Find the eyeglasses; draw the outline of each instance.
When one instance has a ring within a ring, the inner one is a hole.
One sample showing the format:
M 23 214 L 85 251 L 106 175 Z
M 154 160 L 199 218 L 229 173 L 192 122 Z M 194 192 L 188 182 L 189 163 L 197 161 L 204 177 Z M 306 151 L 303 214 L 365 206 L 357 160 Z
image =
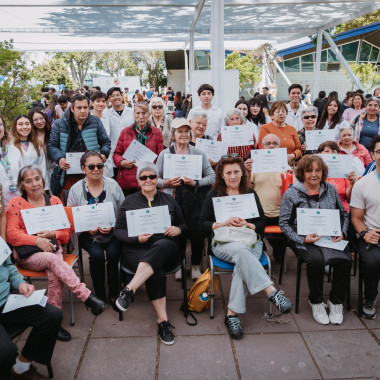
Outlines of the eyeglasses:
M 279 144 L 276 140 L 275 142 L 268 142 L 261 144 L 266 147 L 267 146 L 280 146 L 280 142 Z
M 230 153 L 232 154 L 222 155 L 221 158 L 222 159 L 237 157 L 240 156 L 236 153 Z
M 141 181 L 145 181 L 149 178 L 151 180 L 157 179 L 157 175 L 146 175 L 144 176 L 140 176 L 139 179 Z
M 315 119 L 318 117 L 315 115 L 306 115 L 302 117 L 307 120 L 311 118 L 311 119 Z
M 376 150 L 375 152 L 374 150 L 374 154 L 379 155 L 380 157 L 380 150 Z
M 92 171 L 96 168 L 95 167 L 99 170 L 103 169 L 104 167 L 104 163 L 99 163 L 101 164 L 95 164 L 97 165 L 92 164 L 88 165 L 83 165 L 86 166 L 87 166 L 88 169 Z
M 153 104 L 152 109 L 163 109 L 163 106 L 161 105 L 154 105 Z

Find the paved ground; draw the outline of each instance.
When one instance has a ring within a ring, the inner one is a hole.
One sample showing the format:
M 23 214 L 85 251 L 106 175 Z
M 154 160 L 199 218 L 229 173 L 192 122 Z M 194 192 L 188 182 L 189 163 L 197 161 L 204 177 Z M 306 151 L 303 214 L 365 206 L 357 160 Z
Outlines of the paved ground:
M 353 310 L 346 312 L 342 326 L 321 326 L 313 320 L 307 298 L 308 289 L 304 267 L 301 285 L 300 312 L 267 320 L 263 317 L 268 305 L 264 294 L 247 297 L 247 313 L 241 316 L 245 336 L 241 341 L 231 341 L 223 321 L 231 278 L 230 274 L 221 276 L 221 286 L 216 299 L 215 318 L 211 321 L 207 310 L 198 315 L 198 325 L 192 328 L 186 324 L 183 315 L 179 310 L 181 303 L 180 283 L 176 282 L 173 275 L 168 277 L 168 312 L 170 320 L 175 327 L 176 340 L 174 346 L 164 346 L 157 338 L 155 314 L 144 289 L 138 290 L 135 302 L 124 315 L 124 322 L 119 322 L 117 313 L 110 307 L 100 316 L 95 317 L 75 298 L 75 326 L 70 326 L 68 291 L 65 295 L 63 326 L 71 332 L 73 340 L 57 343 L 52 361 L 55 379 L 114 379 L 259 379 L 283 380 L 308 379 L 380 379 L 380 317 L 373 321 L 358 318 L 356 314 L 357 296 L 357 277 L 351 277 L 351 296 Z M 296 260 L 291 250 L 288 255 L 288 273 L 284 275 L 281 288 L 289 298 L 295 300 Z M 91 287 L 87 256 L 85 255 L 85 281 Z M 280 265 L 273 263 L 273 278 L 276 283 Z M 26 337 L 27 331 L 19 339 L 17 343 L 21 348 Z M 46 287 L 46 281 L 35 281 L 37 288 Z M 329 285 L 326 281 L 324 294 L 328 294 Z M 40 366 L 41 372 L 47 374 L 46 367 Z M 188 288 L 194 283 L 190 279 Z

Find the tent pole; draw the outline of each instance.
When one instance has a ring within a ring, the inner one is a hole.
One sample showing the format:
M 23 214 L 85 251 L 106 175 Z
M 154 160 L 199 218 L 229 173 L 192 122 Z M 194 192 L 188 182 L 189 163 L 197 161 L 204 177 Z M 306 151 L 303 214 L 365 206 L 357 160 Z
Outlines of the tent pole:
M 185 92 L 186 94 L 189 93 L 189 73 L 188 60 L 187 53 L 186 49 L 182 50 L 184 51 L 185 69 Z
M 195 55 L 194 46 L 194 31 L 191 31 L 190 34 L 190 39 L 189 58 L 189 73 L 190 81 L 191 83 L 192 75 L 193 70 L 194 72 L 195 66 L 195 60 L 194 53 Z
M 322 30 L 318 30 L 317 45 L 316 56 L 316 60 L 314 74 L 313 98 L 313 100 L 317 99 L 319 93 L 320 87 L 320 70 L 321 60 L 322 40 Z

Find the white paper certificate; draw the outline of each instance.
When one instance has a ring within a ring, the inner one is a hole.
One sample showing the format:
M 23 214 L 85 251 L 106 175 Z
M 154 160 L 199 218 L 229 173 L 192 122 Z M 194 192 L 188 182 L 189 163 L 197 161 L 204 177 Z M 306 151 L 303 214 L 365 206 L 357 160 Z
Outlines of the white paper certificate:
M 342 240 L 338 242 L 333 242 L 331 236 L 322 236 L 319 240 L 314 243 L 316 245 L 322 247 L 330 248 L 342 251 L 344 250 L 348 243 L 348 241 L 344 240 Z
M 244 146 L 251 145 L 253 142 L 253 138 L 252 129 L 247 127 L 246 125 L 238 125 L 236 126 L 228 126 L 222 127 L 221 132 L 222 141 L 227 147 Z
M 35 305 L 40 305 L 43 307 L 45 307 L 47 299 L 48 298 L 44 296 L 46 289 L 36 290 L 27 298 L 22 294 L 10 294 L 2 312 L 5 313 L 24 307 Z
M 278 148 L 276 149 L 265 149 L 255 150 L 251 151 L 252 163 L 252 173 L 277 172 L 282 172 L 286 171 L 288 166 L 287 159 L 287 152 L 286 148 Z
M 66 162 L 70 164 L 70 168 L 67 170 L 67 174 L 83 174 L 80 163 L 80 159 L 84 153 L 85 152 L 74 152 L 70 153 L 66 153 Z
M 200 180 L 202 177 L 202 155 L 193 155 L 185 154 L 187 155 L 177 154 L 164 154 L 164 164 L 163 175 L 164 179 L 167 179 L 177 177 L 187 177 L 194 180 Z
M 353 155 L 349 154 L 340 155 L 338 154 L 324 154 L 320 155 L 328 167 L 328 178 L 346 178 L 349 173 L 353 170 Z
M 334 141 L 336 140 L 335 135 L 335 130 L 333 129 L 328 129 L 324 130 L 307 130 L 305 131 L 305 135 L 307 150 L 317 150 L 320 144 L 321 144 L 327 141 Z
M 157 154 L 156 154 L 142 144 L 136 140 L 133 140 L 132 142 L 122 156 L 125 159 L 129 161 L 135 161 L 135 165 L 137 166 L 141 163 L 145 161 L 147 161 L 153 163 L 157 157 Z
M 301 208 L 297 208 L 297 233 L 300 235 L 306 235 L 315 233 L 321 236 L 341 236 L 340 211 L 333 209 L 317 209 Z
M 228 150 L 228 146 L 223 143 L 225 142 L 207 139 L 203 139 L 197 138 L 195 147 L 205 153 L 207 158 L 213 160 L 211 161 L 217 162 L 220 160 L 221 156 L 226 155 Z
M 43 207 L 21 210 L 22 217 L 28 234 L 32 235 L 42 231 L 53 231 L 63 229 L 71 227 L 62 203 L 57 205 L 47 206 Z
M 164 206 L 160 206 L 142 209 L 126 211 L 128 231 L 128 236 L 131 237 L 146 233 L 151 234 L 164 233 L 171 225 L 171 220 L 168 206 L 166 205 Z
M 212 198 L 216 222 L 221 223 L 232 217 L 239 217 L 245 219 L 247 219 L 259 217 L 259 214 L 254 194 L 245 194 L 241 195 L 217 197 Z
M 80 232 L 93 230 L 99 227 L 104 228 L 109 228 L 115 226 L 115 216 L 113 204 L 112 202 L 104 202 L 106 203 L 101 203 L 81 206 L 73 207 L 72 210 L 75 229 L 75 232 Z
M 0 265 L 10 256 L 11 252 L 10 248 L 9 247 L 5 241 L 0 237 Z

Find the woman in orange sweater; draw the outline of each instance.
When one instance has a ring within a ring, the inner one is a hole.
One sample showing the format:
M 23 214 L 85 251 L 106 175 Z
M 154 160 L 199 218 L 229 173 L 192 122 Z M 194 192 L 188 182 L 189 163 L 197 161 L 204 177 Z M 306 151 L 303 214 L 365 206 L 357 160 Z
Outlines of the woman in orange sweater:
M 293 165 L 295 160 L 301 157 L 302 153 L 301 149 L 301 145 L 296 129 L 292 126 L 285 123 L 287 112 L 287 107 L 285 101 L 275 101 L 272 105 L 270 112 L 272 122 L 261 126 L 259 134 L 259 143 L 261 143 L 264 137 L 269 134 L 274 134 L 279 137 L 281 141 L 280 148 L 286 148 L 287 150 L 288 163 L 291 167 Z
M 46 271 L 48 278 L 48 302 L 60 309 L 62 308 L 63 285 L 66 284 L 75 295 L 90 308 L 94 315 L 99 315 L 106 308 L 107 304 L 93 295 L 83 282 L 82 284 L 78 277 L 70 266 L 63 261 L 61 245 L 68 243 L 71 233 L 71 228 L 53 231 L 42 231 L 34 235 L 28 235 L 22 216 L 21 210 L 44 206 L 61 204 L 60 199 L 54 196 L 50 197 L 44 193 L 45 182 L 39 167 L 30 165 L 20 169 L 17 186 L 22 196 L 15 197 L 9 202 L 6 215 L 7 221 L 7 241 L 15 248 L 13 252 L 18 264 L 26 269 L 37 271 Z M 19 247 L 27 248 L 25 246 L 29 248 L 38 247 L 39 251 L 30 254 L 25 252 L 23 258 L 18 257 Z M 57 339 L 64 341 L 70 340 L 70 335 L 65 329 L 61 328 Z

